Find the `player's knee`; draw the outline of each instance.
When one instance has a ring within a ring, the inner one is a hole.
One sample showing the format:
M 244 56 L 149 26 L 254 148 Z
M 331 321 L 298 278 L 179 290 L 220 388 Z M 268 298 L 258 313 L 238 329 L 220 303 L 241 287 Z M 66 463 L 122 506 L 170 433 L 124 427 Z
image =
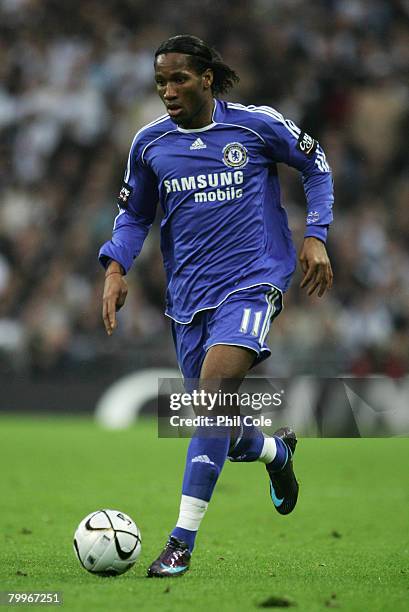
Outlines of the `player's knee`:
M 203 364 L 200 379 L 201 386 L 212 387 L 216 384 L 228 385 L 231 390 L 238 389 L 243 379 L 253 364 L 256 355 L 253 351 L 244 347 L 221 345 L 217 345 L 210 348 Z

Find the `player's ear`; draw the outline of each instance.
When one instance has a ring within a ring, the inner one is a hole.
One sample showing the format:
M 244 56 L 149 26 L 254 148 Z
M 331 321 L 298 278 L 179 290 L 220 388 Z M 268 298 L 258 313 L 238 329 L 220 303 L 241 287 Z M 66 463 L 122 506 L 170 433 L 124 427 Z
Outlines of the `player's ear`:
M 208 89 L 212 86 L 214 78 L 213 71 L 209 68 L 203 72 L 202 76 L 202 80 L 204 88 L 204 89 Z

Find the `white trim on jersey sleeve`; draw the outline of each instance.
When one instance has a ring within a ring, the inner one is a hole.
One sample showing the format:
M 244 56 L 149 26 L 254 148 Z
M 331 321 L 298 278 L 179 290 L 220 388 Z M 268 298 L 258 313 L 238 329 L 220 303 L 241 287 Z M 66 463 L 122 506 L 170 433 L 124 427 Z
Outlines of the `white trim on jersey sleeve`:
M 125 173 L 124 180 L 126 183 L 129 181 L 130 173 L 130 165 L 131 153 L 135 142 L 137 138 L 142 132 L 151 127 L 153 127 L 169 119 L 169 115 L 166 114 L 161 116 L 149 123 L 144 126 L 137 131 L 132 141 L 130 149 L 128 156 L 127 164 L 127 168 Z
M 324 151 L 322 149 L 318 143 L 317 148 L 317 156 L 315 162 L 315 163 L 322 172 L 330 172 L 331 170 L 326 158 Z
M 281 123 L 292 135 L 292 136 L 298 140 L 301 130 L 292 120 L 285 119 L 283 115 L 273 108 L 265 105 L 261 106 L 250 105 L 246 106 L 239 103 L 234 103 L 228 102 L 226 107 L 236 110 L 252 113 L 260 113 L 270 117 Z M 326 159 L 325 153 L 319 144 L 317 142 L 317 153 L 315 161 L 315 164 L 321 172 L 330 172 L 330 168 Z
M 243 125 L 230 123 L 222 122 L 218 122 L 217 125 L 233 127 L 240 128 L 251 132 L 257 136 L 265 145 L 267 143 L 266 142 L 264 138 L 257 132 L 253 129 Z
M 271 107 L 265 106 L 257 106 L 253 105 L 245 106 L 241 104 L 235 103 L 227 103 L 228 108 L 245 111 L 252 113 L 260 113 L 269 116 L 279 122 L 283 124 L 292 135 L 297 139 L 301 131 L 291 120 L 286 120 L 281 113 Z
M 171 133 L 173 133 L 177 131 L 177 129 L 172 129 L 174 130 L 169 130 L 166 132 L 155 138 L 151 141 L 147 143 L 147 144 L 142 151 L 141 156 L 141 161 L 144 162 L 144 154 L 147 148 L 157 141 L 164 137 L 165 136 Z

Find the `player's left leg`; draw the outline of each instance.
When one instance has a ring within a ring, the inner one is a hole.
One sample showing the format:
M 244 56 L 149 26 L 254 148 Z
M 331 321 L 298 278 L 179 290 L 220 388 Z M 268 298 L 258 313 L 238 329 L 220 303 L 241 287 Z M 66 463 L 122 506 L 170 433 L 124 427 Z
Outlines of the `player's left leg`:
M 148 570 L 148 576 L 155 577 L 180 576 L 188 570 L 197 532 L 206 511 L 218 478 L 226 460 L 231 440 L 231 431 L 229 426 L 219 425 L 214 420 L 211 425 L 206 427 L 198 427 L 189 445 L 183 483 L 179 518 L 166 546 L 160 555 L 151 565 Z M 199 387 L 207 396 L 226 392 L 233 393 L 237 392 L 241 383 L 254 361 L 255 356 L 253 351 L 241 347 L 217 345 L 207 352 L 201 371 Z M 225 407 L 219 404 L 216 412 L 221 413 Z M 227 408 L 231 416 L 231 405 Z M 203 409 L 208 409 L 204 404 Z
M 293 457 L 297 442 L 295 432 L 289 427 L 280 428 L 271 436 L 267 437 L 257 428 L 253 424 L 242 427 L 241 435 L 233 450 L 229 449 L 229 459 L 233 462 L 248 462 L 259 461 L 264 463 L 269 477 L 269 486 L 271 499 L 277 512 L 283 515 L 291 513 L 295 508 L 298 498 L 299 486 L 295 476 L 293 465 Z
M 213 318 L 209 337 L 205 347 L 214 346 L 218 343 L 234 344 L 246 346 L 255 352 L 254 365 L 270 356 L 270 351 L 265 342 L 271 323 L 282 310 L 282 295 L 277 289 L 259 286 L 232 295 L 217 311 Z M 269 478 L 270 496 L 276 510 L 282 515 L 289 514 L 295 507 L 298 497 L 298 486 L 293 467 L 293 457 L 297 441 L 295 434 L 289 427 L 282 428 L 275 432 L 273 436 L 267 437 L 255 426 L 241 421 L 241 430 L 232 442 L 228 455 L 230 460 L 236 462 L 246 462 L 259 461 L 265 464 Z

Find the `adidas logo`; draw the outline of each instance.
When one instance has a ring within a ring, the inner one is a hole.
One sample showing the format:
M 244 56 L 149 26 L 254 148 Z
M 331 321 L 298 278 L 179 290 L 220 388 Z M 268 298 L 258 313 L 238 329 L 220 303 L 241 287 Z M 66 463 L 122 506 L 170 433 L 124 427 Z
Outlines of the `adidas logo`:
M 203 149 L 207 148 L 205 143 L 203 142 L 201 138 L 197 138 L 190 147 L 190 150 L 196 150 Z
M 196 456 L 190 461 L 194 462 L 198 462 L 207 463 L 213 465 L 215 465 L 215 463 L 209 459 L 210 458 L 206 455 L 199 455 L 201 456 Z

